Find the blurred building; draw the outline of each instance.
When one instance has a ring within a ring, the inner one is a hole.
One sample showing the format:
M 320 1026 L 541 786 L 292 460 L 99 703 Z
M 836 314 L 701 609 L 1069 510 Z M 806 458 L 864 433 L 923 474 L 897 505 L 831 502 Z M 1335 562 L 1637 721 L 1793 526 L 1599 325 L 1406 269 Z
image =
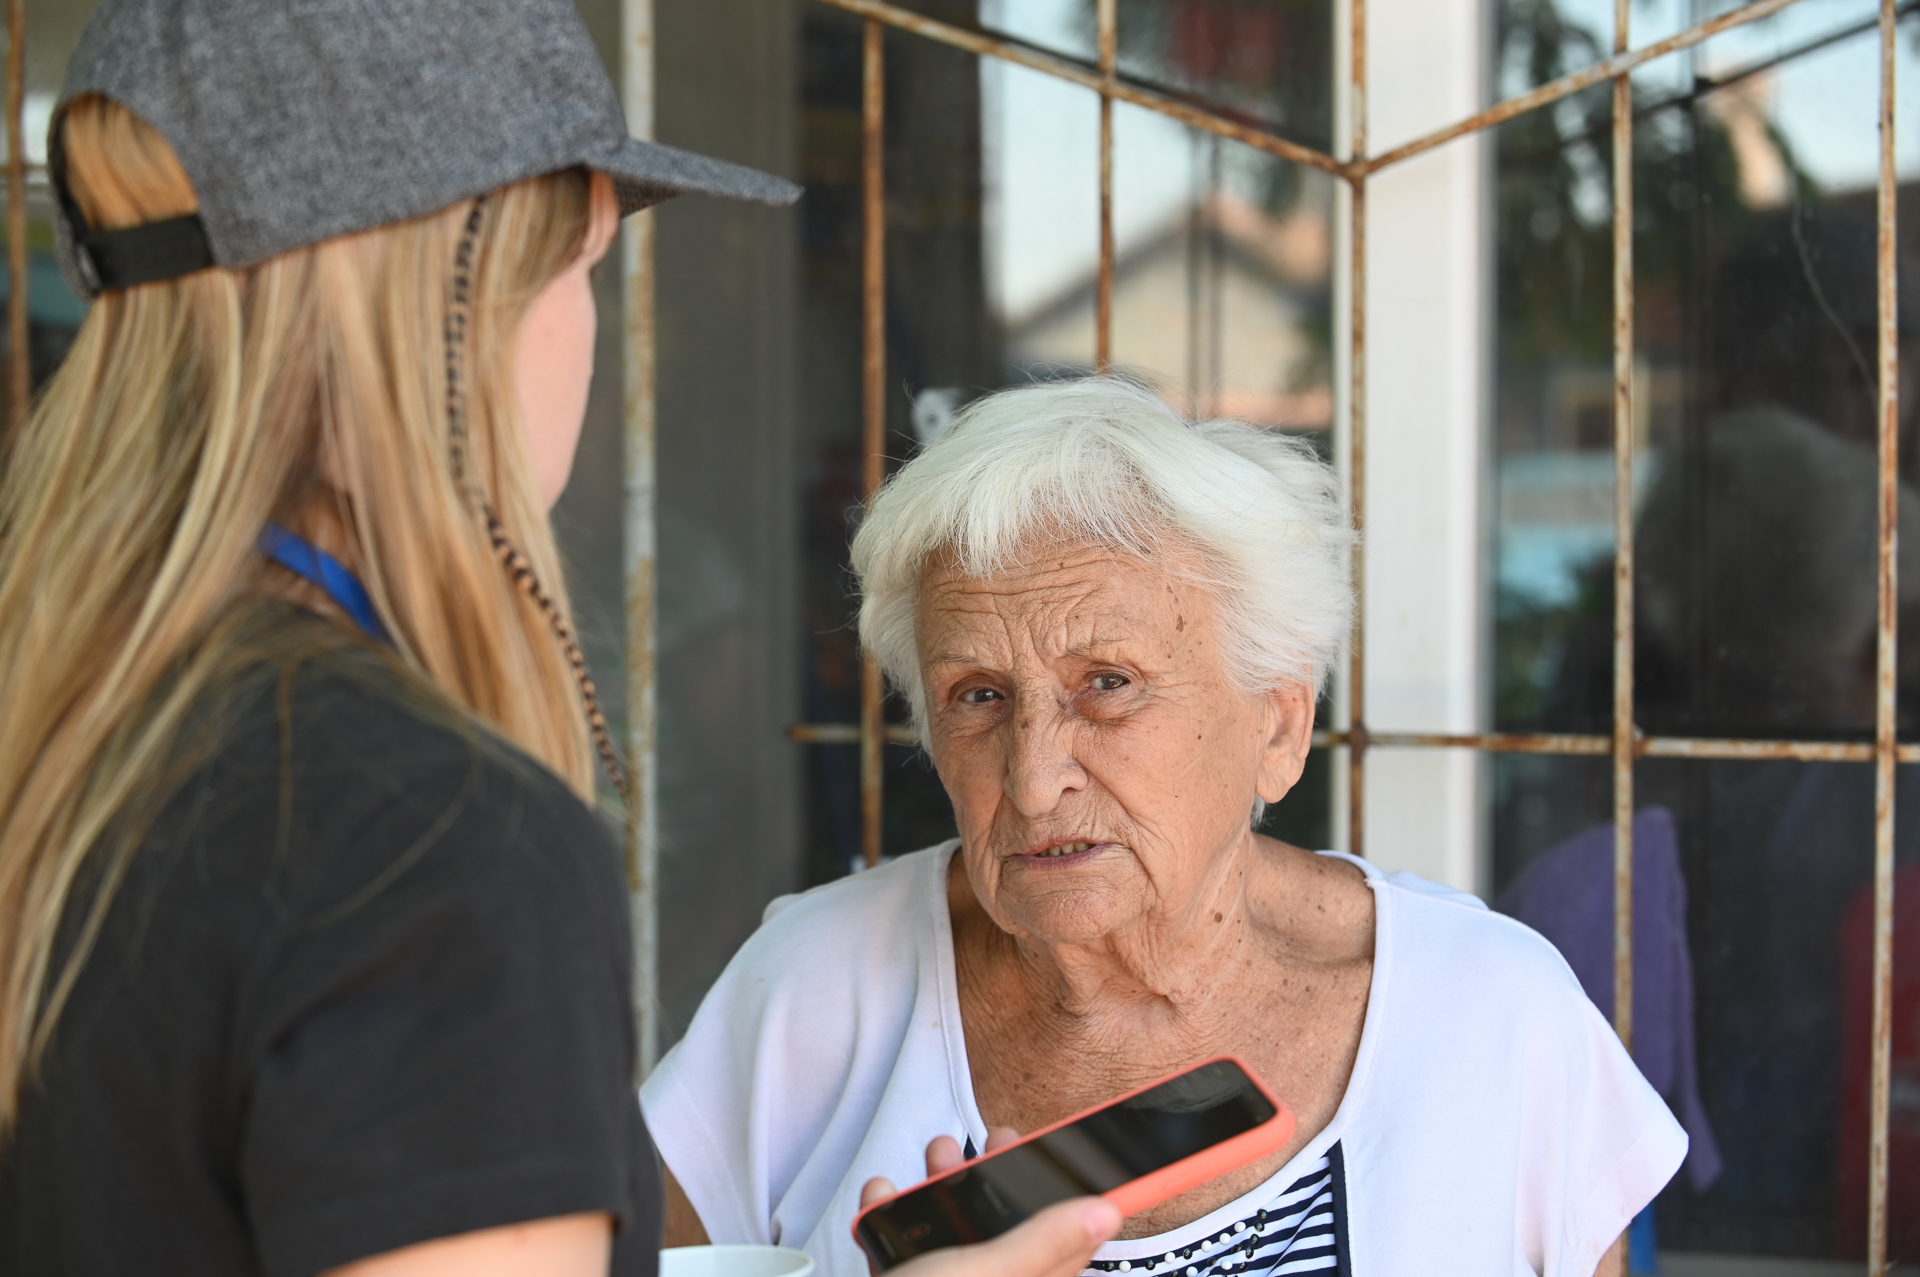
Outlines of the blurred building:
M 1296 430 L 1326 430 L 1333 424 L 1333 396 L 1326 375 L 1328 354 L 1323 337 L 1332 244 L 1325 203 L 1305 201 L 1280 217 L 1232 194 L 1209 196 L 1115 258 L 1113 361 L 1124 367 L 1172 372 L 1175 399 L 1200 412 Z M 1005 348 L 1013 371 L 1043 376 L 1056 372 L 1085 373 L 1084 356 L 1093 344 L 1097 275 L 1088 274 L 1025 314 L 1008 316 Z

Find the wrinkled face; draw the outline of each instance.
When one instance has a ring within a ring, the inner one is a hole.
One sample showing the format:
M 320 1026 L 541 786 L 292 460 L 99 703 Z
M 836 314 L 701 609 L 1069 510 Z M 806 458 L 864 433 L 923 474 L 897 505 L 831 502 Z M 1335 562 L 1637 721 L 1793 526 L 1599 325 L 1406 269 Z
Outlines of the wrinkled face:
M 1253 695 L 1234 685 L 1223 661 L 1214 599 L 1208 590 L 1125 553 L 1085 544 L 1057 548 L 989 578 L 966 578 L 938 560 L 923 573 L 915 625 L 934 758 L 955 809 L 970 880 L 982 903 L 1003 929 L 1050 943 L 1085 944 L 1140 919 L 1179 921 L 1248 840 L 1249 815 L 1256 796 L 1275 802 L 1298 779 L 1311 731 L 1312 695 L 1304 687 Z

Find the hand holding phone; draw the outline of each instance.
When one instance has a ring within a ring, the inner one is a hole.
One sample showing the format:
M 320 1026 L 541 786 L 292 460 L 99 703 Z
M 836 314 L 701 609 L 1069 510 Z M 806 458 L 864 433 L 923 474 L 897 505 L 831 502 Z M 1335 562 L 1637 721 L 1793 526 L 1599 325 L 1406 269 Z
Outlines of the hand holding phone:
M 906 1191 L 866 1202 L 853 1233 L 877 1271 L 886 1271 L 918 1255 L 998 1237 L 1050 1205 L 1087 1194 L 1104 1197 L 1125 1214 L 1135 1214 L 1280 1150 L 1293 1135 L 1294 1117 L 1241 1061 L 1222 1057 L 1160 1080 L 939 1174 Z
M 988 1242 L 941 1250 L 912 1260 L 894 1271 L 890 1277 L 1079 1277 L 1100 1245 L 1116 1235 L 1123 1219 L 1116 1207 L 1100 1198 L 1087 1196 L 1051 1206 L 1007 1233 Z M 928 1174 L 935 1177 L 963 1162 L 960 1146 L 944 1135 L 929 1145 L 926 1157 Z M 870 1179 L 862 1194 L 862 1207 L 894 1195 L 897 1189 L 886 1179 Z M 989 1152 L 1017 1139 L 1016 1131 L 991 1131 L 988 1140 Z

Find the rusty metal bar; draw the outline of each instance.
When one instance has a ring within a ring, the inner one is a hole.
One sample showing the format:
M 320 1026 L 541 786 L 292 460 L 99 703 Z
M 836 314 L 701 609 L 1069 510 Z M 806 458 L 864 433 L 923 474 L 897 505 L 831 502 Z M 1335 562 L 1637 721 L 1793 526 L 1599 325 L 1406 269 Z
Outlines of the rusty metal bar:
M 28 249 L 27 165 L 24 129 L 26 20 L 24 0 L 7 0 L 8 51 L 7 56 L 7 238 L 10 288 L 8 309 L 9 359 L 9 421 L 14 432 L 23 427 L 29 411 L 31 391 Z
M 1235 140 L 1285 159 L 1344 177 L 1345 165 L 1326 154 L 1226 118 L 1173 97 L 1120 80 L 1107 83 L 1100 73 L 1072 60 L 1036 50 L 1019 43 L 954 26 L 880 0 L 820 0 L 826 4 L 917 35 L 980 55 L 995 57 L 1168 116 L 1197 129 Z
M 1613 341 L 1614 375 L 1613 417 L 1615 560 L 1614 565 L 1613 702 L 1613 811 L 1615 831 L 1614 880 L 1614 1026 L 1624 1045 L 1631 1049 L 1633 1026 L 1633 766 L 1635 761 L 1633 607 L 1635 573 L 1632 518 L 1634 289 L 1632 89 L 1630 75 L 1622 70 L 1612 83 L 1613 159 Z M 1630 46 L 1630 0 L 1615 0 L 1614 50 L 1617 56 Z
M 661 1033 L 658 991 L 657 626 L 657 549 L 655 511 L 656 372 L 655 221 L 649 210 L 626 220 L 622 246 L 624 316 L 623 419 L 626 702 L 629 781 L 626 816 L 626 848 L 634 945 L 634 991 L 639 1039 L 639 1066 L 643 1078 L 659 1057 Z M 621 65 L 623 99 L 630 133 L 644 139 L 653 137 L 654 65 L 653 0 L 622 0 Z
M 1369 739 L 1365 718 L 1365 557 L 1366 483 L 1366 174 L 1355 167 L 1349 168 L 1349 314 L 1348 479 L 1351 518 L 1356 537 L 1352 552 L 1351 570 L 1354 592 L 1354 612 L 1349 639 L 1348 698 L 1348 853 L 1364 857 L 1365 765 Z M 1350 33 L 1349 66 L 1349 154 L 1362 157 L 1367 145 L 1367 26 L 1365 0 L 1349 0 Z
M 1874 746 L 1862 743 L 1706 738 L 1640 737 L 1634 743 L 1634 758 L 1656 757 L 1707 760 L 1874 762 Z M 1482 751 L 1573 756 L 1610 756 L 1615 746 L 1611 735 L 1496 733 L 1425 733 L 1368 731 L 1368 748 L 1464 748 Z M 1314 747 L 1341 747 L 1349 743 L 1348 732 L 1320 731 L 1313 734 Z M 1898 746 L 1895 760 L 1902 764 L 1920 763 L 1920 743 Z
M 1492 127 L 1607 81 L 1615 80 L 1661 57 L 1699 43 L 1725 31 L 1767 18 L 1801 0 L 1758 0 L 1730 11 L 1639 50 L 1617 49 L 1613 56 L 1373 157 L 1355 160 L 1355 167 L 1367 173 L 1376 172 L 1468 134 Z
M 1113 227 L 1113 87 L 1116 82 L 1117 52 L 1117 0 L 1098 0 L 1097 9 L 1099 67 L 1102 83 L 1099 105 L 1099 247 L 1096 294 L 1095 367 L 1104 372 L 1112 362 L 1113 279 L 1115 250 Z
M 885 269 L 886 265 L 884 157 L 884 26 L 871 19 L 864 25 L 863 76 L 864 329 L 863 334 L 863 499 L 870 501 L 884 479 L 886 345 Z M 863 649 L 861 659 L 861 761 L 862 849 L 865 865 L 874 867 L 881 861 L 885 734 L 883 676 L 874 654 Z
M 1877 199 L 1878 243 L 1878 622 L 1876 667 L 1875 798 L 1871 1075 L 1869 1101 L 1868 1271 L 1874 1277 L 1887 1273 L 1888 1145 L 1890 1116 L 1896 728 L 1899 366 L 1897 307 L 1897 177 L 1895 161 L 1896 7 L 1894 0 L 1880 0 L 1880 42 L 1879 165 Z
M 1636 737 L 1634 758 L 1868 763 L 1876 760 L 1875 745 L 1867 743 L 1722 738 Z M 1460 748 L 1496 752 L 1568 756 L 1610 756 L 1614 747 L 1612 735 L 1557 733 L 1430 733 L 1368 730 L 1367 748 Z M 860 742 L 860 725 L 852 723 L 794 724 L 787 729 L 788 739 L 805 744 L 854 744 Z M 1348 731 L 1322 729 L 1313 733 L 1312 743 L 1315 748 L 1346 747 L 1352 740 Z M 910 725 L 889 724 L 885 738 L 892 744 L 915 745 L 919 739 Z M 1920 763 L 1920 744 L 1904 744 L 1896 747 L 1896 762 L 1903 765 Z
M 1873 760 L 1873 747 L 1867 744 L 1702 738 L 1654 738 L 1641 739 L 1636 749 L 1636 757 L 1661 757 L 1730 760 L 1778 760 L 1844 762 L 1868 762 Z M 1908 745 L 1899 749 L 1900 762 L 1920 762 L 1920 745 Z
M 1610 737 L 1593 735 L 1559 734 L 1371 732 L 1367 734 L 1367 748 L 1463 748 L 1481 751 L 1561 755 L 1603 755 L 1610 751 Z M 1344 731 L 1318 730 L 1311 735 L 1314 748 L 1343 747 L 1351 744 L 1351 733 Z
M 1174 118 L 1189 126 L 1348 179 L 1378 171 L 1473 132 L 1484 130 L 1628 73 L 1669 54 L 1691 47 L 1726 31 L 1769 17 L 1801 0 L 1759 0 L 1717 16 L 1639 50 L 1623 50 L 1606 59 L 1375 156 L 1366 157 L 1363 146 L 1355 146 L 1347 162 L 1168 95 L 1117 79 L 1108 85 L 1100 73 L 1077 62 L 1010 40 L 944 23 L 881 0 L 819 0 L 826 4 L 978 55 L 998 58 Z
M 860 743 L 862 730 L 859 724 L 796 724 L 788 727 L 787 735 L 790 740 L 801 744 L 839 745 Z M 888 744 L 917 745 L 920 739 L 910 726 L 903 724 L 887 724 L 883 735 Z

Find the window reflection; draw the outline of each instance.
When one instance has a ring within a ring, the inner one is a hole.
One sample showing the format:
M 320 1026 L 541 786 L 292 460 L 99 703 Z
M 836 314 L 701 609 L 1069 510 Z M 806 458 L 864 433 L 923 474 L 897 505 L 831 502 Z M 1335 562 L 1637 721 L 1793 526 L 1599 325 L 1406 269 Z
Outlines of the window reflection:
M 1649 735 L 1871 740 L 1876 626 L 1875 257 L 1873 170 L 1818 145 L 1823 137 L 1873 138 L 1877 47 L 1870 31 L 1832 41 L 1872 17 L 1872 5 L 1822 4 L 1733 45 L 1722 40 L 1635 85 L 1635 718 Z M 1683 927 L 1692 970 L 1697 1086 L 1725 1165 L 1709 1185 L 1680 1178 L 1662 1197 L 1655 1219 L 1661 1250 L 1851 1258 L 1864 1254 L 1867 930 L 1871 894 L 1873 775 L 1864 764 L 1647 760 L 1636 771 L 1636 807 L 1670 821 L 1684 893 Z M 1498 134 L 1498 298 L 1496 724 L 1501 730 L 1611 731 L 1612 577 L 1610 102 L 1605 89 L 1504 126 Z M 1534 863 L 1559 859 L 1610 819 L 1610 769 L 1598 760 L 1501 757 L 1495 764 L 1495 868 L 1502 889 L 1523 881 Z M 1610 47 L 1610 17 L 1576 1 L 1508 0 L 1499 7 L 1500 63 L 1511 93 L 1591 61 Z M 1920 1250 L 1920 1101 L 1895 1101 L 1891 1254 Z M 1910 737 L 1920 705 L 1920 558 L 1907 554 L 1899 572 L 1901 734 Z M 1900 523 L 1903 545 L 1920 535 L 1914 395 L 1902 394 Z M 1896 858 L 1920 891 L 1920 773 L 1901 767 Z M 1896 1093 L 1920 1096 L 1920 1017 L 1896 1024 Z M 1904 262 L 1900 322 L 1903 389 L 1912 392 L 1920 322 Z M 1647 990 L 1636 993 L 1635 1021 L 1658 1037 L 1679 1012 Z M 1662 938 L 1657 925 L 1636 936 L 1636 978 L 1646 980 Z M 1903 940 L 1899 988 L 1920 976 L 1920 946 Z M 1636 853 L 1636 873 L 1654 874 L 1658 838 Z
M 1087 90 L 1017 67 L 892 32 L 887 33 L 888 455 L 896 466 L 939 431 L 959 405 L 1002 385 L 1092 370 L 1098 250 L 1098 98 Z M 1196 133 L 1155 113 L 1115 106 L 1115 254 L 1113 360 L 1187 409 L 1238 416 L 1330 442 L 1332 183 L 1323 176 Z M 803 227 L 801 362 L 806 380 L 801 443 L 804 715 L 812 722 L 857 722 L 860 680 L 846 554 L 861 476 L 861 23 L 822 4 L 803 9 Z M 1327 146 L 1331 127 L 1331 3 L 1327 0 L 1122 0 L 1120 18 L 1122 71 L 1270 123 L 1310 145 Z M 809 875 L 817 882 L 842 875 L 859 855 L 860 811 L 856 746 L 808 747 Z M 1095 8 L 1091 0 L 915 0 L 914 10 L 966 28 L 977 25 L 1076 58 L 1092 55 Z M 889 855 L 951 836 L 951 811 L 931 767 L 912 748 L 889 747 L 882 840 Z M 1324 846 L 1328 836 L 1328 769 L 1317 753 L 1301 786 L 1268 814 L 1268 828 L 1295 841 Z

